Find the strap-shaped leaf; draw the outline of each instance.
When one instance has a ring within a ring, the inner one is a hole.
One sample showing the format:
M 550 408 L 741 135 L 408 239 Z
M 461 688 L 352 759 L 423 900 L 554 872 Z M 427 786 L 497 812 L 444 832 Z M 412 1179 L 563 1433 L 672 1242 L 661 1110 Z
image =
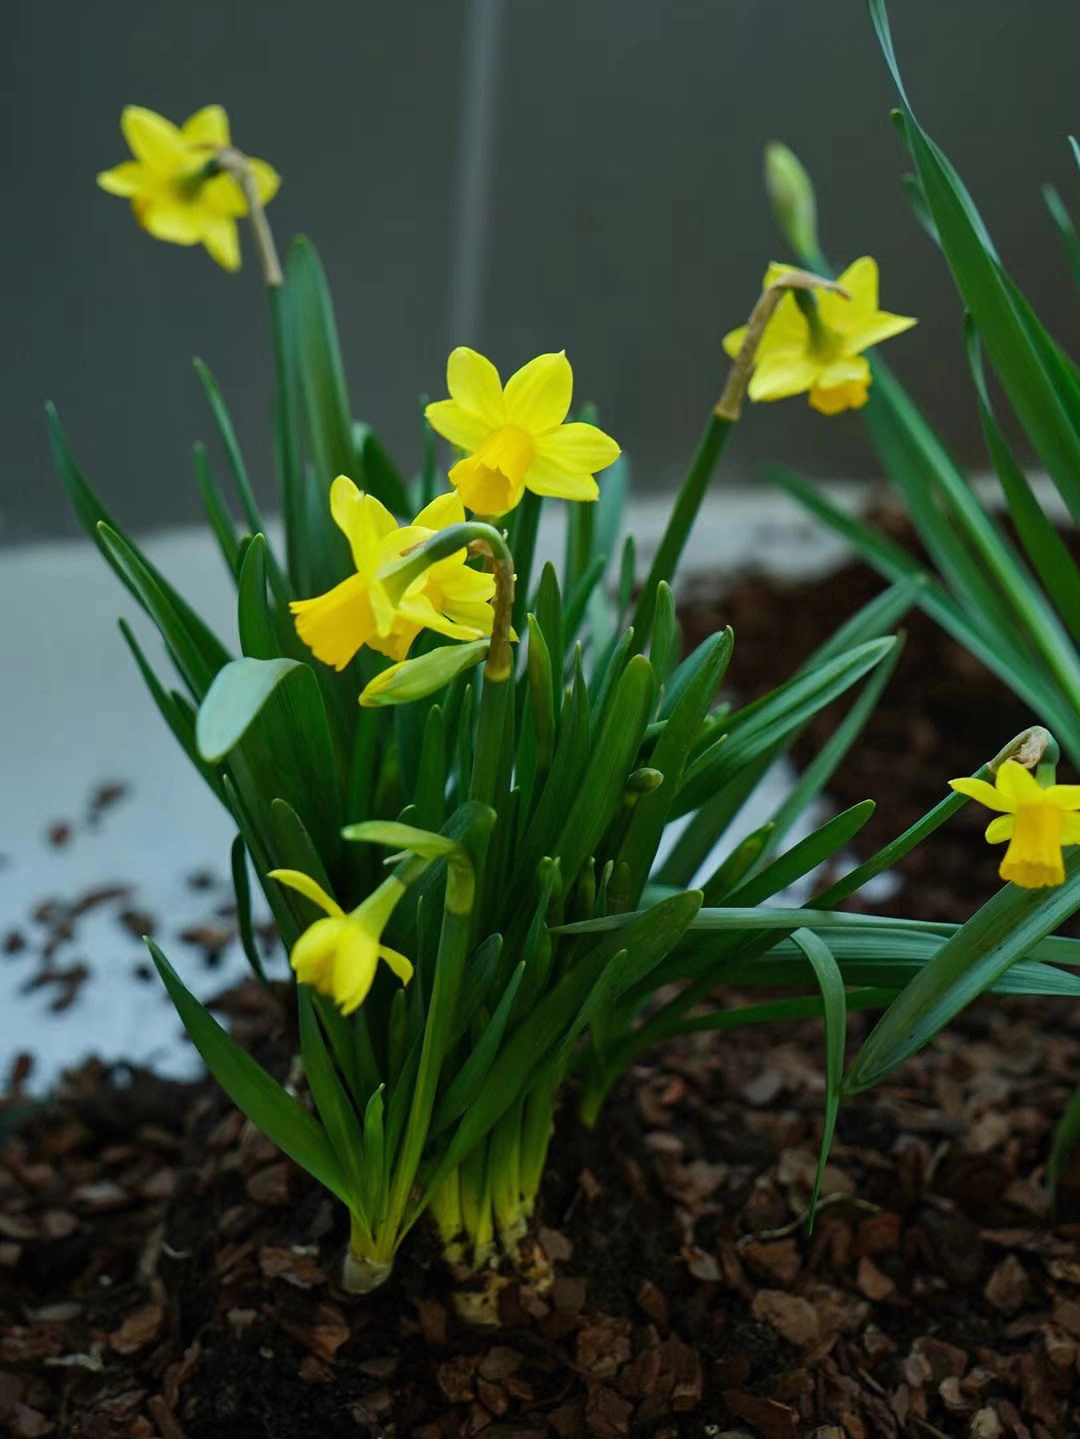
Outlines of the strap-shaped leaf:
M 201 1004 L 189 992 L 159 948 L 149 939 L 146 940 L 151 956 L 186 1029 L 213 1076 L 242 1112 L 279 1148 L 348 1206 L 354 1198 L 324 1127 L 233 1040 Z
M 1074 851 L 1067 862 L 1065 884 L 1052 890 L 1024 890 L 1008 884 L 963 925 L 895 1001 L 866 1040 L 845 1081 L 845 1092 L 856 1093 L 869 1088 L 920 1049 L 971 1000 L 990 986 L 1080 905 L 1080 854 Z
M 1000 262 L 982 220 L 958 174 L 916 121 L 904 90 L 887 21 L 884 0 L 867 0 L 869 12 L 906 113 L 908 142 L 918 170 L 920 184 L 955 282 L 982 335 L 987 353 L 1004 386 L 1017 415 L 1055 481 L 1075 520 L 1080 521 L 1080 435 L 1060 390 L 1031 338 L 1005 281 Z

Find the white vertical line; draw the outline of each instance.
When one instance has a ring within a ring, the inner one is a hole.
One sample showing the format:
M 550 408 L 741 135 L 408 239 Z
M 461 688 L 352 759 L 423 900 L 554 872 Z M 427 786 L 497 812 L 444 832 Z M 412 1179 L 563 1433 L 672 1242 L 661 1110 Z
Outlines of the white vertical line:
M 460 144 L 449 278 L 450 288 L 448 308 L 451 346 L 480 343 L 491 227 L 489 221 L 500 59 L 505 22 L 505 0 L 469 0 L 465 31 Z

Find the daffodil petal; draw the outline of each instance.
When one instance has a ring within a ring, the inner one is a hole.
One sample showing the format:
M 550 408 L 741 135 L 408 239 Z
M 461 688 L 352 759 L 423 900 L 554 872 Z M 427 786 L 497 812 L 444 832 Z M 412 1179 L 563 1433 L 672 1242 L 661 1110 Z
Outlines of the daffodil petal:
M 203 221 L 201 238 L 203 245 L 214 260 L 228 271 L 235 271 L 240 267 L 241 260 L 238 230 L 235 220 L 226 216 L 206 216 Z
M 439 434 L 461 449 L 472 452 L 478 449 L 491 432 L 491 425 L 479 416 L 464 409 L 456 400 L 449 399 L 429 403 L 425 409 L 425 416 L 432 428 Z
M 333 995 L 333 977 L 339 946 L 346 921 L 338 918 L 326 918 L 315 921 L 295 942 L 290 953 L 290 964 L 300 981 L 310 985 L 324 993 Z
M 97 177 L 97 183 L 102 189 L 111 194 L 123 197 L 130 197 L 138 192 L 145 178 L 145 169 L 140 161 L 130 160 L 121 163 L 109 170 L 100 172 Z
M 729 332 L 723 337 L 722 346 L 726 354 L 733 358 L 737 356 L 741 349 L 747 333 L 747 326 L 743 325 Z
M 820 363 L 806 356 L 798 356 L 788 359 L 778 359 L 758 364 L 749 382 L 748 393 L 751 400 L 763 402 L 777 400 L 805 392 L 813 386 L 821 370 Z
M 1044 800 L 1063 810 L 1080 810 L 1080 785 L 1070 785 L 1056 784 L 1043 789 Z
M 550 462 L 538 457 L 530 468 L 526 482 L 529 489 L 538 495 L 577 501 L 593 501 L 598 498 L 599 488 L 594 476 L 584 473 L 574 474 Z
M 548 464 L 576 474 L 587 473 L 592 474 L 612 464 L 620 456 L 620 448 L 612 438 L 593 425 L 578 422 L 564 425 L 537 438 L 535 445 L 535 456 Z
M 570 408 L 573 380 L 571 367 L 564 353 L 554 352 L 539 355 L 515 372 L 506 383 L 504 398 L 508 422 L 519 427 L 531 435 L 537 436 L 562 424 Z
M 1012 838 L 1016 817 L 1012 814 L 1003 814 L 998 816 L 990 822 L 985 831 L 985 839 L 990 843 L 998 843 Z
M 196 112 L 186 120 L 180 128 L 180 133 L 185 141 L 193 145 L 204 145 L 215 150 L 230 146 L 229 122 L 224 108 L 219 105 L 209 105 Z
M 260 204 L 265 205 L 274 197 L 280 187 L 281 178 L 278 172 L 265 161 L 248 157 L 247 162 L 253 177 L 257 194 Z
M 486 424 L 489 429 L 494 429 L 505 423 L 505 407 L 501 383 L 496 369 L 488 359 L 468 347 L 457 347 L 450 353 L 447 365 L 447 382 L 450 395 L 464 410 L 476 416 Z
M 361 1005 L 369 992 L 375 976 L 378 958 L 378 945 L 371 935 L 364 930 L 351 925 L 352 932 L 339 947 L 334 966 L 333 981 L 334 998 L 342 1012 L 348 1015 Z
M 193 206 L 166 199 L 154 199 L 136 208 L 136 215 L 142 227 L 157 238 L 183 245 L 193 245 L 201 242 L 203 234 L 204 216 Z
M 346 915 L 341 907 L 315 880 L 302 872 L 285 868 L 269 871 L 268 876 L 302 894 L 325 911 L 331 917 L 342 918 Z
M 127 106 L 121 116 L 121 129 L 134 156 L 155 169 L 173 169 L 184 162 L 187 148 L 179 129 L 165 118 L 143 107 Z
M 1009 799 L 987 781 L 976 778 L 965 777 L 948 781 L 949 785 L 954 791 L 975 800 L 994 811 L 1015 812 L 1015 802 Z
M 1061 835 L 1063 844 L 1068 845 L 1080 844 L 1080 814 L 1074 813 L 1063 813 L 1062 818 L 1062 828 Z
M 999 793 L 1010 802 L 1010 808 L 1021 803 L 1043 803 L 1045 792 L 1028 769 L 1017 761 L 1010 759 L 1004 761 L 998 769 L 996 776 L 996 787 Z
M 848 265 L 837 280 L 837 284 L 847 291 L 849 298 L 845 298 L 834 291 L 823 291 L 818 295 L 820 311 L 824 322 L 842 330 L 846 328 L 845 315 L 867 315 L 877 311 L 879 290 L 879 273 L 876 261 L 870 256 L 861 256 Z
M 414 974 L 414 968 L 411 962 L 403 955 L 387 946 L 379 945 L 378 956 L 385 961 L 393 972 L 404 984 L 408 984 Z
M 416 526 L 436 531 L 464 522 L 464 508 L 459 494 L 453 490 L 437 497 L 421 510 L 414 520 Z

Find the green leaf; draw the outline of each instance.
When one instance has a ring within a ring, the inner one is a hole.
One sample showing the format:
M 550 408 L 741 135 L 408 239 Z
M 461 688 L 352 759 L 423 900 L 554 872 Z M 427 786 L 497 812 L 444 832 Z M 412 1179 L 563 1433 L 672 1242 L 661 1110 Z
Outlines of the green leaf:
M 156 625 L 182 677 L 196 699 L 201 700 L 216 674 L 229 659 L 228 652 L 186 605 L 180 602 L 133 545 L 102 521 L 96 526 L 103 549 Z
M 869 819 L 875 808 L 873 800 L 865 800 L 838 814 L 786 851 L 772 863 L 727 896 L 726 904 L 747 908 L 757 905 L 796 882 L 842 849 Z
M 431 1122 L 430 1134 L 435 1135 L 460 1118 L 469 1108 L 480 1093 L 499 1049 L 521 980 L 526 966 L 523 960 L 516 967 L 495 1011 L 472 1046 L 464 1063 L 445 1090 Z
M 628 663 L 615 688 L 610 706 L 599 732 L 579 787 L 573 795 L 565 823 L 553 851 L 561 863 L 564 885 L 572 886 L 583 863 L 590 856 L 621 805 L 626 778 L 634 764 L 655 698 L 655 682 L 651 664 L 644 656 L 637 655 Z
M 274 660 L 280 656 L 266 594 L 266 569 L 267 547 L 265 537 L 260 533 L 253 535 L 244 553 L 238 580 L 238 606 L 237 611 L 238 629 L 242 652 L 245 656 L 263 660 Z
M 961 927 L 901 994 L 867 1038 L 845 1081 L 845 1093 L 857 1093 L 872 1086 L 922 1047 L 970 1001 L 984 991 L 1080 905 L 1080 855 L 1074 853 L 1067 862 L 1065 884 L 1053 890 L 1024 890 L 1008 884 Z
M 205 513 L 213 531 L 226 566 L 235 580 L 238 570 L 238 537 L 234 523 L 210 469 L 204 445 L 197 443 L 192 451 L 196 482 Z
M 743 772 L 753 759 L 777 753 L 786 741 L 813 716 L 882 661 L 896 643 L 890 636 L 865 643 L 808 672 L 801 673 L 774 691 L 736 713 L 728 723 L 727 733 L 688 768 L 672 814 L 679 815 L 694 809 Z
M 989 357 L 1002 382 L 1017 415 L 1063 495 L 1074 519 L 1080 522 L 1080 435 L 1070 416 L 1059 387 L 1030 336 L 1012 296 L 987 230 L 958 174 L 917 123 L 904 91 L 882 0 L 867 0 L 870 16 L 906 113 L 908 142 L 918 170 L 920 182 L 956 285 L 979 327 Z
M 812 1227 L 836 1122 L 843 1076 L 846 1029 L 846 1004 L 845 983 L 835 959 L 826 944 L 809 929 L 799 929 L 792 936 L 792 941 L 801 949 L 812 968 L 820 986 L 824 1008 L 826 1053 L 825 1057 L 826 1091 L 822 1139 L 814 1187 L 809 1206 L 809 1226 Z
M 336 1154 L 350 1193 L 357 1197 L 363 1189 L 362 1169 L 368 1158 L 364 1151 L 362 1130 L 355 1108 L 336 1070 L 321 1029 L 313 1000 L 313 992 L 307 984 L 300 983 L 296 987 L 301 1058 L 318 1114 Z M 370 1210 L 361 1216 L 371 1221 Z
M 733 647 L 733 635 L 729 628 L 705 642 L 699 649 L 694 666 L 652 752 L 649 765 L 664 774 L 663 782 L 655 791 L 638 799 L 617 857 L 628 866 L 632 903 L 637 903 L 674 804 L 683 775 L 692 740 L 709 709 L 729 663 Z
M 244 953 L 254 972 L 264 986 L 270 986 L 254 935 L 251 911 L 251 893 L 246 864 L 246 849 L 242 835 L 237 834 L 232 844 L 230 854 L 231 873 L 236 900 L 237 927 Z
M 213 1076 L 241 1111 L 279 1148 L 350 1208 L 354 1198 L 324 1127 L 235 1042 L 200 1003 L 189 992 L 156 944 L 147 938 L 149 952 L 188 1033 Z

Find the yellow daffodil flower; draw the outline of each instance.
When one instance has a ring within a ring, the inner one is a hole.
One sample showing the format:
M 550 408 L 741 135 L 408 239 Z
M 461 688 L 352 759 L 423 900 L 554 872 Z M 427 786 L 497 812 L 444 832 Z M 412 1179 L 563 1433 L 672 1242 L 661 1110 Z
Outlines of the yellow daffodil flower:
M 223 108 L 214 104 L 195 113 L 179 127 L 146 108 L 126 106 L 121 118 L 121 129 L 135 158 L 97 175 L 98 184 L 109 193 L 129 198 L 138 223 L 157 238 L 188 246 L 201 243 L 222 267 L 235 271 L 241 262 L 236 219 L 248 214 L 248 203 L 239 183 L 231 175 L 214 170 L 214 156 L 230 147 L 229 121 Z M 272 199 L 281 182 L 277 173 L 262 160 L 246 159 L 261 205 Z
M 865 404 L 871 377 L 869 364 L 861 351 L 910 328 L 916 320 L 878 310 L 878 267 L 872 257 L 860 257 L 836 281 L 851 297 L 824 290 L 810 299 L 808 316 L 792 291 L 784 294 L 766 325 L 757 352 L 748 391 L 751 401 L 772 401 L 807 392 L 811 407 L 829 415 Z M 738 354 L 747 330 L 744 325 L 723 337 L 724 350 L 733 357 Z M 774 263 L 765 276 L 764 289 L 793 267 Z
M 299 871 L 280 869 L 270 871 L 270 877 L 297 891 L 326 911 L 326 918 L 317 920 L 294 942 L 289 959 L 298 979 L 332 998 L 345 1015 L 362 1005 L 373 983 L 379 958 L 386 962 L 404 985 L 410 981 L 414 969 L 409 959 L 381 943 L 381 933 L 407 886 L 391 875 L 357 908 L 348 914 L 313 879 Z
M 494 577 L 469 568 L 465 548 L 423 570 L 395 603 L 380 580 L 378 572 L 439 531 L 465 520 L 460 496 L 453 492 L 442 495 L 422 510 L 411 525 L 401 526 L 378 500 L 363 492 L 346 476 L 337 476 L 330 489 L 332 518 L 348 539 L 357 572 L 323 595 L 291 603 L 298 635 L 319 660 L 342 671 L 364 644 L 399 662 L 423 627 L 455 639 L 477 640 L 492 633 Z
M 492 362 L 473 350 L 460 346 L 449 355 L 446 378 L 451 398 L 429 404 L 424 413 L 435 431 L 468 453 L 448 473 L 465 506 L 478 515 L 499 516 L 518 506 L 527 488 L 536 494 L 581 501 L 596 500 L 599 491 L 593 474 L 611 464 L 621 454 L 618 445 L 597 427 L 583 422 L 565 423 L 571 400 L 573 376 L 564 352 L 539 355 L 511 376 L 504 387 Z
M 990 843 L 1010 841 L 999 871 L 1001 878 L 1028 889 L 1059 885 L 1065 881 L 1062 846 L 1080 843 L 1080 785 L 1040 785 L 1028 769 L 1014 760 L 1005 760 L 998 769 L 994 786 L 980 779 L 964 778 L 949 781 L 951 788 L 994 810 L 1003 812 L 988 825 L 984 836 Z

